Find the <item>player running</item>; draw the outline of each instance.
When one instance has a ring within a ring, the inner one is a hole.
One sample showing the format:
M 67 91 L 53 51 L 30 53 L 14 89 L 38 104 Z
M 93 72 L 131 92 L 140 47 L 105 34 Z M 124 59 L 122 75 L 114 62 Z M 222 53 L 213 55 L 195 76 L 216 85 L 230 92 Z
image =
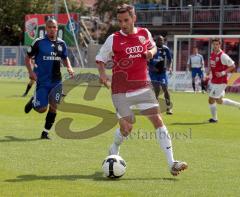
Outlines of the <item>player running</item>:
M 166 101 L 167 109 L 166 114 L 171 115 L 173 114 L 171 107 L 170 95 L 168 89 L 168 83 L 167 68 L 171 74 L 172 70 L 172 58 L 170 50 L 165 44 L 164 46 L 164 40 L 163 36 L 159 36 L 157 39 L 157 52 L 150 61 L 149 64 L 149 73 L 153 87 L 157 100 L 158 100 L 160 92 L 160 87 L 161 87 L 164 93 L 165 103 Z
M 113 103 L 116 110 L 120 128 L 117 129 L 115 134 L 114 141 L 109 150 L 109 154 L 117 155 L 119 152 L 120 146 L 132 130 L 134 119 L 134 115 L 131 109 L 132 106 L 137 106 L 143 115 L 147 116 L 152 123 L 156 130 L 158 140 L 167 158 L 168 164 L 172 175 L 177 176 L 180 172 L 188 167 L 186 162 L 178 161 L 174 160 L 173 156 L 172 143 L 166 127 L 163 122 L 159 112 L 159 105 L 153 92 L 150 87 L 150 83 L 148 79 L 147 60 L 153 58 L 153 56 L 157 51 L 157 49 L 150 33 L 147 29 L 133 27 L 136 20 L 134 8 L 129 5 L 125 4 L 117 8 L 117 19 L 121 30 L 109 36 L 105 42 L 96 58 L 97 63 L 100 76 L 100 82 L 109 88 L 110 81 L 105 71 L 105 67 L 107 62 L 112 59 L 114 64 L 112 70 L 113 71 L 111 86 Z
M 57 37 L 58 25 L 56 19 L 49 19 L 46 23 L 46 31 L 47 33 L 44 38 L 37 38 L 28 49 L 26 59 L 25 57 L 26 66 L 28 70 L 29 76 L 30 79 L 36 81 L 36 88 L 34 96 L 30 100 L 25 107 L 25 113 L 29 113 L 33 107 L 36 112 L 42 113 L 48 111 L 46 116 L 45 125 L 43 131 L 41 135 L 41 139 L 50 139 L 48 134 L 55 120 L 56 116 L 57 103 L 59 103 L 61 98 L 62 92 L 62 79 L 60 69 L 61 59 L 66 66 L 70 76 L 73 76 L 74 72 L 71 65 L 67 55 L 67 50 L 65 42 Z M 33 72 L 32 68 L 32 61 L 34 57 L 35 63 L 35 67 Z
M 210 65 L 212 76 L 212 78 L 209 87 L 209 106 L 212 116 L 209 120 L 210 123 L 214 123 L 218 122 L 217 113 L 216 103 L 219 104 L 227 105 L 236 107 L 240 108 L 240 103 L 226 98 L 223 98 L 225 94 L 225 87 L 226 89 L 228 79 L 227 78 L 227 74 L 233 71 L 235 67 L 234 62 L 221 48 L 221 40 L 218 38 L 214 38 L 212 42 L 213 51 L 210 56 Z

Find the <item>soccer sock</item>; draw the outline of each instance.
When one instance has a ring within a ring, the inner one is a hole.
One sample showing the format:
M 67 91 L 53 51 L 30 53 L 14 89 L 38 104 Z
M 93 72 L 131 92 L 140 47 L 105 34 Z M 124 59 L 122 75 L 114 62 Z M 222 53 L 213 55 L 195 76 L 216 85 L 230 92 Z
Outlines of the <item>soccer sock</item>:
M 195 80 L 194 82 L 193 80 L 192 85 L 194 91 L 194 93 L 196 89 L 195 86 Z
M 204 81 L 202 79 L 201 81 L 201 85 L 202 91 L 206 91 L 206 89 L 204 85 Z
M 114 141 L 110 148 L 110 153 L 116 155 L 118 155 L 120 146 L 123 142 L 126 137 L 124 137 L 121 133 L 119 128 L 118 127 L 115 133 L 114 140 Z
M 46 116 L 44 130 L 45 132 L 49 132 L 49 130 L 50 130 L 52 126 L 55 121 L 56 115 L 57 114 L 49 111 L 48 112 Z
M 167 89 L 167 86 L 162 86 L 164 93 L 165 102 L 168 108 L 170 108 L 171 103 L 170 100 L 170 95 Z
M 158 142 L 159 142 L 162 149 L 164 151 L 167 158 L 168 165 L 171 167 L 173 164 L 174 160 L 173 155 L 172 144 L 171 139 L 168 133 L 168 131 L 166 127 L 167 126 L 161 126 L 163 127 L 159 127 L 156 131 L 157 137 Z
M 222 105 L 223 103 L 223 105 L 227 105 L 240 108 L 240 103 L 232 100 L 230 99 L 224 98 L 222 99 L 223 101 Z
M 32 86 L 33 85 L 28 84 L 26 90 L 24 94 L 26 94 L 27 95 Z
M 210 112 L 211 110 L 212 118 L 215 120 L 217 120 L 217 112 L 216 103 L 212 104 L 209 104 Z

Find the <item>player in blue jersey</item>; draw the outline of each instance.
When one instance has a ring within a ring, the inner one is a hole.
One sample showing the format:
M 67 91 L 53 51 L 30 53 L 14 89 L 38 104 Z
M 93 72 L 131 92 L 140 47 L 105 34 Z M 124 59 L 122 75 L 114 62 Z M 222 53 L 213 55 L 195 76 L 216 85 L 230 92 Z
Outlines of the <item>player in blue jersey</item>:
M 149 73 L 154 90 L 157 100 L 158 98 L 160 93 L 160 89 L 161 87 L 164 93 L 164 96 L 167 107 L 167 109 L 166 113 L 169 115 L 173 114 L 171 105 L 170 96 L 168 89 L 168 83 L 167 70 L 169 70 L 171 74 L 172 70 L 172 57 L 171 53 L 169 49 L 165 44 L 164 46 L 164 40 L 163 36 L 158 36 L 157 41 L 157 52 L 151 60 L 150 59 L 149 66 Z
M 26 105 L 25 108 L 25 113 L 29 113 L 32 108 L 36 111 L 40 113 L 44 113 L 48 110 L 45 121 L 45 125 L 43 131 L 41 135 L 41 139 L 50 139 L 48 134 L 55 120 L 57 107 L 57 103 L 60 101 L 62 93 L 62 79 L 60 69 L 61 60 L 67 68 L 67 69 L 71 77 L 74 73 L 71 64 L 67 55 L 67 50 L 65 42 L 57 37 L 58 25 L 56 19 L 49 19 L 46 23 L 46 34 L 44 38 L 37 38 L 28 49 L 25 61 L 29 76 L 30 79 L 36 81 L 36 89 L 34 95 Z M 34 70 L 32 65 L 33 63 L 33 57 L 35 63 Z

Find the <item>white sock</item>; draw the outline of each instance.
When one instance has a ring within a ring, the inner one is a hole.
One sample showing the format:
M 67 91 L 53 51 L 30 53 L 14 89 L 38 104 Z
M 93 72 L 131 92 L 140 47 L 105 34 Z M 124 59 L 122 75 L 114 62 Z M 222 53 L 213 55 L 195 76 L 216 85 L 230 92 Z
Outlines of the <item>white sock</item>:
M 50 130 L 44 128 L 43 131 L 49 133 Z
M 168 131 L 166 127 L 167 126 L 162 126 L 164 127 L 160 127 L 156 130 L 157 138 L 158 142 L 159 142 L 161 147 L 165 154 L 167 158 L 167 161 L 170 168 L 172 166 L 174 161 L 173 154 L 171 139 L 168 133 Z
M 240 103 L 232 100 L 230 99 L 224 98 L 222 99 L 223 101 L 222 105 L 223 103 L 223 105 L 227 105 L 240 108 Z
M 210 112 L 211 110 L 212 118 L 215 120 L 217 120 L 217 112 L 216 103 L 212 104 L 209 104 Z
M 115 133 L 114 140 L 113 144 L 111 146 L 109 151 L 109 155 L 118 155 L 119 153 L 120 146 L 123 142 L 125 138 L 121 133 L 119 128 L 118 128 Z

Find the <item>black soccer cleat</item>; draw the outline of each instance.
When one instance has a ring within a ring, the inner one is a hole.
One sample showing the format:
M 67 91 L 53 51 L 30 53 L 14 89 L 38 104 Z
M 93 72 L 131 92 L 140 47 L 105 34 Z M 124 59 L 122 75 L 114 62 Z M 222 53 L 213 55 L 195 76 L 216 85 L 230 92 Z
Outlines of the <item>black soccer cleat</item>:
M 49 137 L 47 132 L 43 131 L 41 135 L 41 139 L 45 139 L 50 140 L 52 138 Z
M 33 108 L 33 104 L 32 103 L 34 98 L 32 96 L 31 98 L 25 106 L 24 111 L 26 112 L 24 113 L 29 113 L 32 109 Z
M 217 123 L 219 121 L 212 118 L 211 117 L 208 121 L 210 122 L 208 123 Z
M 168 108 L 167 107 L 166 114 L 169 115 L 173 115 L 173 113 L 172 109 Z

